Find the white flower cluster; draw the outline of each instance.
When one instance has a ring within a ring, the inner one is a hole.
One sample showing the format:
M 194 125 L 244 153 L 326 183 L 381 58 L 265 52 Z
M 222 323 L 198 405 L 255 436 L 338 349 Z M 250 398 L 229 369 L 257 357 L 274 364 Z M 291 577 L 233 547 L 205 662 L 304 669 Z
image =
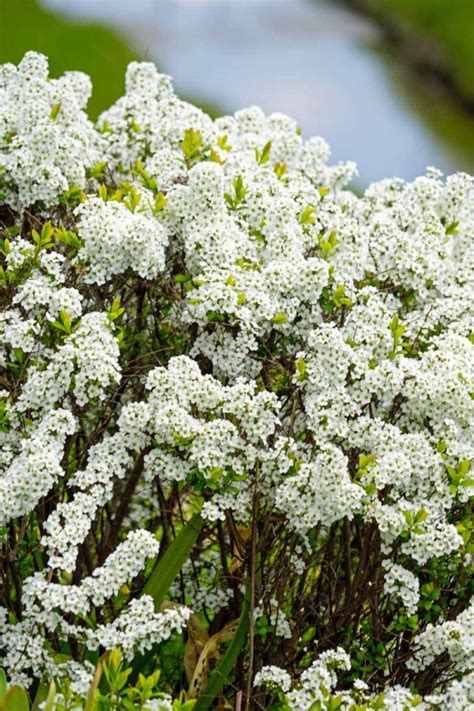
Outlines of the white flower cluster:
M 227 605 L 232 596 L 232 590 L 221 586 L 220 556 L 218 551 L 211 548 L 206 551 L 206 555 L 201 556 L 195 561 L 187 560 L 182 569 L 181 579 L 174 582 L 170 589 L 170 595 L 178 600 L 184 586 L 185 598 L 195 614 L 203 610 L 207 614 L 215 614 Z
M 251 491 L 245 475 L 267 458 L 270 463 L 278 457 L 279 449 L 268 449 L 268 441 L 275 433 L 280 421 L 276 415 L 277 399 L 272 393 L 257 390 L 254 384 L 237 381 L 234 385 L 224 386 L 211 375 L 202 375 L 196 362 L 184 355 L 170 360 L 167 368 L 158 368 L 150 372 L 146 385 L 150 410 L 150 424 L 157 447 L 147 455 L 147 476 L 152 477 L 155 471 L 163 482 L 176 481 L 200 471 L 205 480 L 214 482 L 215 497 L 204 505 L 203 516 L 210 520 L 223 520 L 225 508 L 234 509 L 239 517 L 246 519 Z
M 419 599 L 419 580 L 413 573 L 402 566 L 397 564 L 393 564 L 388 560 L 388 567 L 384 579 L 384 591 L 389 595 L 393 595 L 399 598 L 404 606 L 411 615 L 416 612 Z
M 474 681 L 472 672 L 465 675 L 460 681 L 456 680 L 449 683 L 442 692 L 422 697 L 411 690 L 400 685 L 388 686 L 380 693 L 371 693 L 367 684 L 360 679 L 355 679 L 350 687 L 340 691 L 336 689 L 338 671 L 348 671 L 351 667 L 349 658 L 341 648 L 322 653 L 310 667 L 304 671 L 298 684 L 292 685 L 291 676 L 283 669 L 273 665 L 265 666 L 255 675 L 254 686 L 264 686 L 271 691 L 278 690 L 282 693 L 286 707 L 293 711 L 309 711 L 314 708 L 329 708 L 336 707 L 344 711 L 351 711 L 355 708 L 378 709 L 389 711 L 404 711 L 415 706 L 422 711 L 470 711 L 474 697 Z
M 106 600 L 117 594 L 124 582 L 134 579 L 142 570 L 147 560 L 157 555 L 160 546 L 153 535 L 144 530 L 131 531 L 126 540 L 120 544 L 114 552 L 110 554 L 102 566 L 95 569 L 92 576 L 87 577 L 77 586 L 48 583 L 42 575 L 38 573 L 27 580 L 25 586 L 26 602 L 29 610 L 33 611 L 38 602 L 45 611 L 58 608 L 64 612 L 68 612 L 76 614 L 86 614 L 91 606 L 102 606 Z
M 277 600 L 271 599 L 269 603 L 271 607 L 271 611 L 269 617 L 269 622 L 275 627 L 275 635 L 289 639 L 292 637 L 291 627 L 285 612 L 280 608 L 279 608 Z
M 355 512 L 360 509 L 364 492 L 361 487 L 352 483 L 349 475 L 346 457 L 340 450 L 332 445 L 327 444 L 316 457 L 314 462 L 303 463 L 296 475 L 288 477 L 278 488 L 276 494 L 276 506 L 287 514 L 296 529 L 305 532 L 321 522 L 328 525 L 346 516 L 352 518 Z
M 46 534 L 41 542 L 49 551 L 49 565 L 53 568 L 58 568 L 73 571 L 76 563 L 79 545 L 84 541 L 100 507 L 105 505 L 113 496 L 113 486 L 116 481 L 125 477 L 128 467 L 133 463 L 133 453 L 147 443 L 146 427 L 148 419 L 147 409 L 139 404 L 133 403 L 124 408 L 119 419 L 117 432 L 100 442 L 90 449 L 86 468 L 75 472 L 68 485 L 75 490 L 70 500 L 58 504 L 45 523 Z
M 417 650 L 415 656 L 407 662 L 411 668 L 417 670 L 426 668 L 439 654 L 447 653 L 460 671 L 474 672 L 474 599 L 469 608 L 460 613 L 454 620 L 450 620 L 437 625 L 428 625 L 426 629 L 417 636 Z
M 348 656 L 340 647 L 335 650 L 332 650 L 322 653 L 314 663 L 302 673 L 299 685 L 288 693 L 286 698 L 290 709 L 305 711 L 309 711 L 318 701 L 323 702 L 330 692 L 334 690 L 337 683 L 337 670 L 350 670 L 350 660 Z
M 85 185 L 85 167 L 94 163 L 98 155 L 96 147 L 96 133 L 84 110 L 93 88 L 88 76 L 78 72 L 68 72 L 57 80 L 48 79 L 48 64 L 45 57 L 35 52 L 28 52 L 17 67 L 11 64 L 2 65 L 0 72 L 0 172 L 5 190 L 5 201 L 14 208 L 24 208 L 40 202 L 46 207 L 53 207 L 63 192 L 73 185 Z
M 11 520 L 30 513 L 35 507 L 41 498 L 47 494 L 58 479 L 64 475 L 64 471 L 61 465 L 66 437 L 73 434 L 75 427 L 74 419 L 69 411 L 60 409 L 50 411 L 42 420 L 32 434 L 21 442 L 19 451 L 10 464 L 2 473 L 0 480 L 0 525 L 3 526 Z
M 266 685 L 267 686 L 274 686 L 280 689 L 284 692 L 288 692 L 291 687 L 291 677 L 286 671 L 274 665 L 270 665 L 262 668 L 254 677 L 254 686 Z
M 100 645 L 106 649 L 121 648 L 126 656 L 131 659 L 137 650 L 142 652 L 159 642 L 168 639 L 173 632 L 182 630 L 190 616 L 191 612 L 188 608 L 169 609 L 158 613 L 154 612 L 154 602 L 150 596 L 145 595 L 140 598 L 132 600 L 127 609 L 110 624 L 101 625 L 93 632 L 88 634 L 88 647 L 93 649 Z
M 20 304 L 22 308 L 30 314 L 36 316 L 37 320 L 45 318 L 49 321 L 54 321 L 59 315 L 61 311 L 68 313 L 72 320 L 78 319 L 82 313 L 82 295 L 77 289 L 64 287 L 54 288 L 49 277 L 43 274 L 39 273 L 30 277 L 19 289 L 13 300 L 13 304 Z
M 78 254 L 78 260 L 86 266 L 87 270 L 85 281 L 101 285 L 115 275 L 123 273 L 129 268 L 137 272 L 142 278 L 155 279 L 165 266 L 165 248 L 167 244 L 167 236 L 165 228 L 153 217 L 133 212 L 122 203 L 115 201 L 104 202 L 101 198 L 91 198 L 77 208 L 78 223 L 77 228 L 79 236 L 83 240 L 83 245 Z
M 67 621 L 72 614 L 84 619 L 93 607 L 101 608 L 105 602 L 117 594 L 123 584 L 135 578 L 142 570 L 147 560 L 157 555 L 160 546 L 153 535 L 144 530 L 138 530 L 130 533 L 127 539 L 108 557 L 103 566 L 95 569 L 93 575 L 86 578 L 78 585 L 68 585 L 50 582 L 44 573 L 37 573 L 25 579 L 23 591 L 24 611 L 22 623 L 12 623 L 4 619 L 0 625 L 2 644 L 6 646 L 6 654 L 1 661 L 11 674 L 11 678 L 25 683 L 31 670 L 40 672 L 45 667 L 51 672 L 56 669 L 53 660 L 49 655 L 47 641 L 42 633 L 42 628 L 61 637 L 75 638 L 80 641 L 86 639 L 90 649 L 96 649 L 100 644 L 108 650 L 120 645 L 129 656 L 137 649 L 144 649 L 167 637 L 175 630 L 182 629 L 190 612 L 186 610 L 170 611 L 163 615 L 155 612 L 152 598 L 145 596 L 132 600 L 124 612 L 111 623 L 95 625 L 92 629 Z
M 51 409 L 68 394 L 73 394 L 78 405 L 85 405 L 96 398 L 104 400 L 107 387 L 120 380 L 120 371 L 118 363 L 119 349 L 105 313 L 92 312 L 84 315 L 74 333 L 67 337 L 64 343 L 52 356 L 44 369 L 31 368 L 28 379 L 16 404 L 16 408 L 20 413 L 29 410 L 44 412 Z

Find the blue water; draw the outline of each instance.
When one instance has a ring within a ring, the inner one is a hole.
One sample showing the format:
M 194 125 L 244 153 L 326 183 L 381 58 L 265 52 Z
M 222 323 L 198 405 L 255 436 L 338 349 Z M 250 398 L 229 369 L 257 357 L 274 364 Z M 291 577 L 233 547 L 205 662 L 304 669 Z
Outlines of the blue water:
M 177 91 L 215 103 L 227 112 L 258 103 L 266 112 L 281 111 L 297 118 L 305 136 L 322 135 L 330 142 L 333 161 L 349 159 L 357 161 L 361 185 L 393 174 L 408 180 L 424 171 L 427 165 L 434 165 L 446 172 L 470 168 L 467 162 L 427 129 L 425 122 L 400 91 L 385 60 L 371 46 L 380 39 L 371 23 L 335 5 L 303 0 L 43 0 L 43 5 L 66 16 L 99 20 L 119 30 L 129 43 L 145 57 L 157 62 L 162 70 L 173 76 Z

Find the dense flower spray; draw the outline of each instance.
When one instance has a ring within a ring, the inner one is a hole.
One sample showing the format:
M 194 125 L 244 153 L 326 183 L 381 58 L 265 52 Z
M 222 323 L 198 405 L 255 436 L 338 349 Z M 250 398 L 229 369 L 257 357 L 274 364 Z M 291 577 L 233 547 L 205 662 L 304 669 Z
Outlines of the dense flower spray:
M 10 681 L 29 687 L 46 675 L 68 680 L 77 692 L 87 691 L 99 653 L 119 647 L 126 660 L 166 668 L 166 658 L 175 659 L 162 688 L 177 694 L 188 674 L 188 697 L 199 696 L 196 678 L 205 643 L 188 652 L 199 626 L 202 641 L 223 630 L 211 658 L 215 661 L 246 596 L 250 601 L 249 630 L 233 675 L 222 688 L 229 698 L 240 688 L 257 708 L 292 709 L 472 709 L 474 704 L 472 568 L 474 417 L 474 258 L 474 178 L 462 173 L 445 178 L 433 168 L 410 184 L 397 179 L 375 182 L 360 198 L 348 188 L 357 171 L 352 162 L 328 166 L 329 148 L 320 137 L 305 141 L 292 118 L 253 107 L 215 120 L 175 96 L 170 79 L 145 62 L 129 65 L 125 95 L 92 125 L 85 111 L 91 82 L 75 71 L 52 81 L 44 56 L 29 52 L 19 65 L 0 68 L 0 213 L 2 310 L 0 316 L 0 540 L 1 544 L 0 661 Z M 156 608 L 145 586 L 156 561 L 196 512 L 201 526 L 195 544 L 166 594 L 177 605 Z M 183 666 L 179 635 L 184 629 L 189 641 Z M 148 708 L 171 708 L 164 699 Z

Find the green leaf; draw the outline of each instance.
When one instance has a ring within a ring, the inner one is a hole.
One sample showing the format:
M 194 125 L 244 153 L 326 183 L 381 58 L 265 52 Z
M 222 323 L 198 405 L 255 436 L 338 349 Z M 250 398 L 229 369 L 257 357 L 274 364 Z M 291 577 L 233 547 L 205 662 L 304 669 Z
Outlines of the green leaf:
M 69 335 L 75 330 L 72 326 L 72 320 L 69 314 L 65 311 L 60 311 L 59 315 L 58 320 L 56 320 L 51 323 L 52 327 L 53 327 L 63 332 L 67 335 Z
M 85 202 L 87 198 L 86 193 L 78 186 L 73 185 L 71 188 L 64 192 L 60 198 L 61 203 L 73 206 L 79 203 Z
M 1 247 L 0 251 L 1 253 L 5 255 L 5 256 L 11 252 L 11 244 L 10 242 L 6 237 L 3 241 L 2 249 Z M 473 333 L 473 337 L 474 339 L 474 335 Z
M 257 148 L 255 151 L 256 160 L 259 165 L 264 165 L 269 161 L 271 148 L 272 144 L 271 141 L 268 141 L 260 152 Z
M 338 246 L 340 242 L 337 239 L 335 230 L 332 230 L 327 237 L 324 233 L 320 233 L 318 237 L 318 244 L 319 248 L 323 251 L 325 257 Z
M 227 193 L 224 194 L 224 198 L 231 209 L 238 210 L 244 200 L 248 192 L 248 190 L 244 185 L 242 176 L 238 175 L 233 181 L 234 195 Z
M 208 310 L 206 313 L 206 317 L 208 321 L 212 323 L 223 322 L 226 320 L 226 315 L 218 311 L 212 310 Z
M 55 230 L 52 226 L 51 221 L 46 221 L 43 226 L 41 233 L 41 242 L 42 246 L 46 246 L 50 244 L 52 240 Z
M 43 706 L 48 696 L 49 691 L 49 687 L 45 683 L 41 682 L 36 693 L 33 704 L 30 711 L 39 711 L 43 709 Z
M 375 465 L 376 461 L 376 455 L 373 453 L 369 454 L 359 453 L 358 465 L 357 476 L 360 477 L 367 475 L 370 469 Z
M 54 711 L 55 705 L 56 689 L 56 685 L 54 681 L 55 680 L 51 680 L 47 698 L 46 697 L 46 702 L 43 708 L 43 711 Z
M 153 208 L 153 212 L 155 215 L 162 210 L 163 210 L 166 205 L 168 201 L 168 199 L 164 194 L 162 191 L 158 192 L 155 198 L 155 203 Z
M 141 128 L 134 118 L 132 118 L 129 122 L 129 127 L 132 132 L 136 133 L 140 133 L 142 129 Z
M 370 483 L 364 485 L 363 487 L 368 496 L 372 496 L 376 493 L 377 489 L 375 482 L 368 482 Z
M 3 703 L 3 711 L 29 711 L 30 707 L 28 695 L 24 689 L 18 686 L 11 686 L 5 696 Z
M 288 179 L 286 176 L 287 170 L 287 166 L 285 162 L 277 162 L 274 167 L 274 171 L 278 178 L 286 183 Z
M 72 321 L 70 316 L 66 311 L 62 310 L 61 312 L 60 310 L 59 316 L 61 321 L 64 325 L 66 332 L 70 332 L 71 330 Z
M 153 192 L 156 192 L 157 186 L 156 179 L 150 176 L 143 164 L 138 158 L 135 162 L 133 172 L 137 174 L 140 178 L 142 185 Z
M 384 698 L 384 694 L 382 691 L 378 696 L 375 702 L 374 709 L 381 709 L 383 708 L 385 703 Z
M 191 278 L 188 274 L 180 273 L 179 273 L 174 276 L 174 280 L 176 283 L 183 284 L 189 282 Z
M 53 105 L 50 115 L 51 120 L 55 120 L 57 117 L 61 109 L 61 101 L 60 101 Z
M 423 522 L 428 516 L 428 512 L 423 508 L 416 513 L 414 520 L 414 523 L 417 524 Z
M 98 190 L 98 194 L 101 199 L 105 202 L 107 202 L 108 197 L 108 193 L 106 185 L 101 184 Z
M 232 150 L 232 148 L 228 143 L 228 136 L 226 135 L 222 135 L 217 138 L 217 144 L 218 146 L 221 150 L 230 151 Z
M 235 668 L 239 656 L 247 639 L 250 620 L 250 599 L 249 590 L 247 589 L 244 597 L 240 619 L 236 632 L 227 649 L 221 661 L 211 673 L 205 690 L 197 702 L 194 711 L 208 711 L 224 685 L 228 680 L 229 676 Z
M 6 693 L 7 687 L 7 683 L 5 671 L 2 669 L 0 669 L 0 700 L 1 702 L 4 698 Z
M 108 133 L 113 133 L 113 131 L 108 121 L 104 120 L 102 124 L 98 129 L 99 133 L 103 134 Z
M 459 462 L 458 466 L 458 470 L 461 476 L 461 478 L 465 477 L 469 471 L 471 467 L 471 461 L 467 459 L 464 459 Z
M 181 144 L 181 149 L 187 161 L 190 162 L 197 158 L 203 146 L 201 131 L 190 128 L 185 131 L 183 140 Z
M 203 520 L 200 514 L 196 513 L 183 527 L 176 537 L 169 545 L 164 554 L 156 564 L 142 591 L 143 595 L 150 595 L 153 599 L 158 611 L 165 598 L 172 583 L 180 571 L 186 561 L 203 525 Z
M 84 707 L 84 711 L 96 711 L 97 707 L 97 701 L 99 684 L 103 671 L 103 666 L 104 662 L 107 658 L 109 653 L 107 651 L 99 660 L 97 664 L 92 682 L 87 694 Z
M 125 311 L 125 310 L 121 305 L 120 297 L 115 297 L 112 303 L 110 310 L 107 315 L 109 320 L 113 321 L 119 318 Z
M 300 356 L 296 361 L 295 365 L 298 372 L 297 380 L 302 380 L 306 378 L 307 374 L 306 369 L 306 365 L 305 360 L 303 356 Z
M 398 315 L 399 314 L 395 314 L 392 319 L 389 327 L 392 334 L 395 345 L 398 345 L 401 337 L 405 331 L 406 327 L 400 323 Z
M 460 232 L 457 230 L 458 224 L 459 226 L 459 221 L 454 221 L 446 227 L 446 234 L 449 235 L 456 235 Z
M 338 285 L 333 293 L 333 301 L 334 305 L 338 308 L 344 306 L 350 308 L 353 304 L 352 300 L 345 295 L 345 285 L 343 284 Z
M 97 163 L 93 167 L 86 170 L 86 174 L 88 178 L 100 179 L 104 177 L 107 166 L 107 161 L 102 161 Z
M 225 164 L 225 162 L 214 149 L 210 149 L 209 157 L 210 161 L 223 165 Z
M 84 245 L 76 233 L 61 228 L 57 228 L 54 235 L 57 241 L 58 241 L 77 250 L 78 250 Z
M 271 320 L 271 324 L 272 323 L 276 325 L 280 325 L 284 324 L 288 322 L 288 319 L 286 314 L 282 312 L 280 312 L 275 314 Z
M 307 205 L 303 210 L 299 218 L 299 222 L 303 225 L 314 224 L 315 220 L 314 214 L 316 210 L 316 207 L 312 205 Z
M 136 189 L 132 187 L 129 191 L 127 197 L 123 199 L 123 202 L 126 206 L 131 212 L 135 212 L 135 211 L 139 204 L 141 200 L 141 196 Z

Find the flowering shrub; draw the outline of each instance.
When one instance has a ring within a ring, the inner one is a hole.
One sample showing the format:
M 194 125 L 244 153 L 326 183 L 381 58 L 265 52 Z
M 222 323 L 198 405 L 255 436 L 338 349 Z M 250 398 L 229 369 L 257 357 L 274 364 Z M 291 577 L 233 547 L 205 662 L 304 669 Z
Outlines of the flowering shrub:
M 397 179 L 372 184 L 361 198 L 346 188 L 357 171 L 352 163 L 328 166 L 329 148 L 320 137 L 304 141 L 294 121 L 280 113 L 267 117 L 256 107 L 214 120 L 175 96 L 169 79 L 147 63 L 129 65 L 125 95 L 92 125 L 84 110 L 90 91 L 89 78 L 74 72 L 52 81 L 44 56 L 29 52 L 18 66 L 3 65 L 0 75 L 1 376 L 0 409 L 1 442 L 0 511 L 1 560 L 0 661 L 10 685 L 24 686 L 32 696 L 53 678 L 56 691 L 51 708 L 81 708 L 89 689 L 103 685 L 98 708 L 172 709 L 210 707 L 284 710 L 351 709 L 473 709 L 474 699 L 474 607 L 472 603 L 472 489 L 474 361 L 473 271 L 474 179 L 463 173 L 444 178 L 434 168 L 410 184 Z

